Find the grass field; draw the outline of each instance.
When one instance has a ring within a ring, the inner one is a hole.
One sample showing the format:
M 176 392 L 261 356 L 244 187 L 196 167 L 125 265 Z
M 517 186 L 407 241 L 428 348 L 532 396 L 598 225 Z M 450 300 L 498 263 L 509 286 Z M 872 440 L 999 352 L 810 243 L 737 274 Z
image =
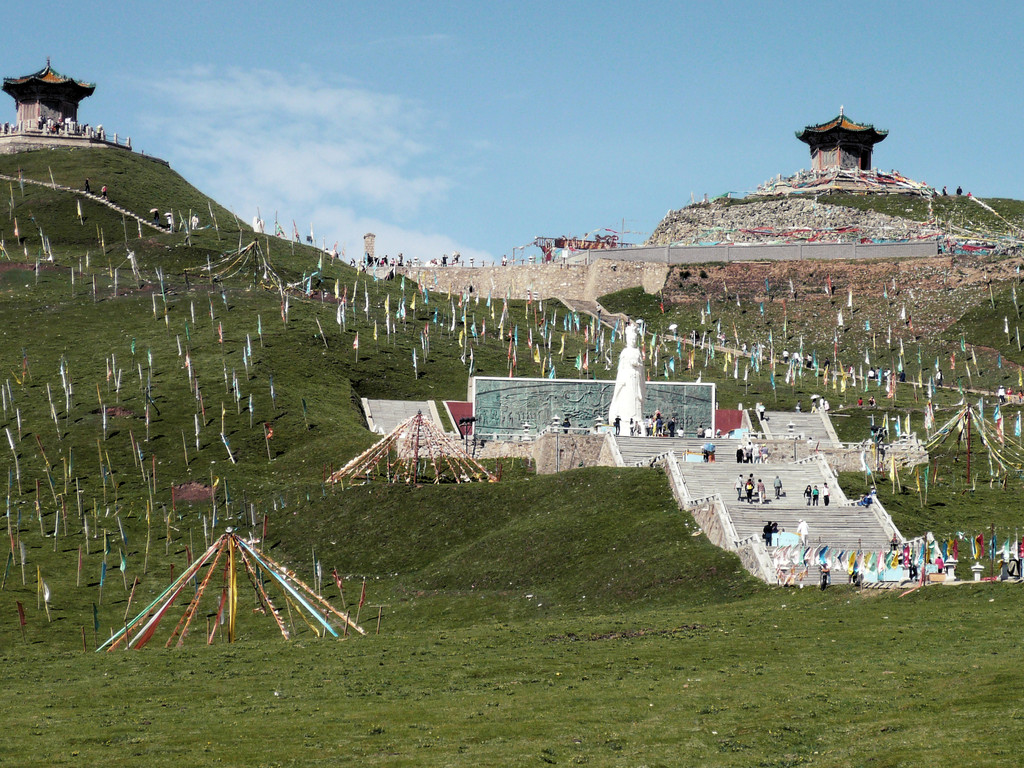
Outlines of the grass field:
M 900 766 L 936 762 L 1001 765 L 1016 755 L 1016 617 L 1022 606 L 1017 586 L 990 584 L 928 588 L 908 595 L 771 588 L 749 577 L 735 557 L 710 545 L 656 470 L 595 468 L 537 477 L 518 459 L 491 463 L 502 483 L 471 485 L 326 487 L 324 476 L 374 441 L 362 421 L 358 398 L 462 399 L 469 373 L 509 375 L 511 331 L 518 376 L 612 377 L 621 340 L 598 348 L 593 326 L 557 304 L 425 294 L 409 281 L 378 281 L 299 244 L 266 237 L 256 240 L 288 288 L 269 286 L 258 264 L 206 273 L 254 240 L 250 231 L 163 165 L 124 153 L 36 153 L 0 158 L 0 172 L 79 185 L 85 177 L 143 215 L 150 207 L 214 211 L 220 230 L 136 236 L 113 211 L 96 205 L 78 222 L 72 195 L 11 183 L 12 211 L 0 220 L 9 260 L 0 262 L 0 423 L 9 550 L 0 596 L 1 716 L 8 728 L 0 763 L 20 766 L 115 763 L 288 766 L 354 758 L 367 765 L 536 765 Z M 323 641 L 281 602 L 294 641 L 287 644 L 244 589 L 234 645 L 217 624 L 219 576 L 182 649 L 162 649 L 177 616 L 141 652 L 91 653 L 151 599 L 228 525 L 260 539 L 263 549 L 311 583 L 317 563 L 330 602 L 358 612 L 369 636 Z M 950 445 L 933 455 L 927 499 L 906 472 L 900 489 L 878 482 L 883 501 L 904 534 L 996 531 L 1002 540 L 1020 525 L 1021 479 L 992 475 L 980 455 L 968 479 L 961 449 Z M 737 377 L 728 358 L 698 359 L 692 371 L 671 344 L 658 349 L 670 379 L 716 381 L 721 404 L 787 408 L 817 392 L 832 398 L 841 437 L 864 440 L 872 418 L 909 414 L 913 430 L 923 431 L 923 398 L 908 387 L 870 412 L 811 371 L 787 386 L 760 371 Z M 1002 328 L 1017 313 L 1008 284 L 972 302 L 947 330 L 907 347 L 908 371 L 962 349 L 977 348 L 970 376 L 986 387 L 1007 379 L 1023 356 Z M 647 318 L 652 329 L 699 326 L 697 306 L 661 307 L 657 299 L 635 291 L 604 298 L 605 306 Z M 749 341 L 781 327 L 776 305 L 761 312 L 716 301 L 714 318 Z M 792 312 L 786 320 L 812 343 L 832 345 L 828 317 Z M 954 387 L 935 396 L 940 413 L 948 413 L 961 395 Z M 855 472 L 840 479 L 851 495 L 868 482 Z M 11 243 L 15 216 L 26 243 Z M 55 261 L 40 261 L 46 237 Z M 849 350 L 867 340 L 850 333 Z

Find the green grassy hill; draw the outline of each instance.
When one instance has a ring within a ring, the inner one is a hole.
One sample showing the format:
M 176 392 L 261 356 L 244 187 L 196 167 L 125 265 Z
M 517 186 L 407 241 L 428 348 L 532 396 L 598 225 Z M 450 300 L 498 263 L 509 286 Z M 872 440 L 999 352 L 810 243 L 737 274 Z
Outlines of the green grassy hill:
M 193 235 L 142 232 L 105 207 L 86 202 L 79 223 L 74 194 L 8 182 L 12 206 L 0 222 L 8 258 L 0 262 L 0 423 L 9 546 L 0 599 L 0 650 L 6 693 L 0 712 L 12 737 L 2 760 L 25 766 L 137 761 L 153 764 L 305 765 L 354 756 L 368 765 L 678 765 L 900 765 L 927 760 L 978 761 L 976 738 L 1000 761 L 1015 747 L 1000 724 L 1017 716 L 996 694 L 1015 669 L 1010 644 L 1019 600 L 1001 585 L 925 590 L 907 596 L 780 590 L 754 581 L 735 557 L 710 546 L 657 471 L 596 468 L 538 477 L 520 459 L 491 462 L 503 482 L 486 485 L 332 487 L 323 477 L 376 440 L 364 426 L 358 398 L 463 398 L 469 373 L 509 375 L 511 332 L 516 376 L 611 377 L 620 345 L 560 305 L 424 292 L 409 280 L 379 281 L 297 243 L 258 237 L 161 163 L 127 153 L 92 150 L 0 156 L 0 173 L 79 186 L 87 178 L 133 212 L 198 210 L 204 228 Z M 162 651 L 169 625 L 140 653 L 92 654 L 94 648 L 151 599 L 228 525 L 260 540 L 267 552 L 312 584 L 317 563 L 328 599 L 359 614 L 370 636 L 322 642 L 287 603 L 279 606 L 295 640 L 286 644 L 243 584 L 238 643 L 230 646 L 216 620 L 220 573 L 183 650 Z M 904 476 L 902 490 L 878 485 L 902 530 L 943 534 L 995 523 L 1003 533 L 1016 523 L 1020 478 L 964 475 L 955 449 L 938 453 L 927 501 Z M 786 387 L 763 369 L 735 377 L 735 359 L 698 359 L 689 371 L 682 351 L 662 341 L 651 376 L 716 381 L 723 405 L 764 401 L 786 408 L 813 392 L 833 397 L 841 436 L 860 440 L 872 417 L 904 415 L 921 431 L 924 403 L 906 388 L 870 414 L 813 372 Z M 914 340 L 907 361 L 976 346 L 971 375 L 987 385 L 1011 374 L 996 366 L 1021 358 L 1007 346 L 1001 318 L 1016 312 L 1009 282 L 967 302 L 941 332 Z M 715 323 L 749 341 L 785 327 L 786 344 L 832 345 L 832 309 L 760 307 L 746 299 L 740 307 L 705 290 Z M 700 327 L 697 304 L 662 302 L 634 291 L 604 299 L 607 307 L 645 316 L 655 329 Z M 946 389 L 935 402 L 950 409 L 961 393 Z M 865 482 L 855 475 L 842 478 L 851 493 Z M 849 350 L 870 337 L 850 331 Z M 48 237 L 55 261 L 39 261 Z M 13 242 L 14 218 L 25 243 Z

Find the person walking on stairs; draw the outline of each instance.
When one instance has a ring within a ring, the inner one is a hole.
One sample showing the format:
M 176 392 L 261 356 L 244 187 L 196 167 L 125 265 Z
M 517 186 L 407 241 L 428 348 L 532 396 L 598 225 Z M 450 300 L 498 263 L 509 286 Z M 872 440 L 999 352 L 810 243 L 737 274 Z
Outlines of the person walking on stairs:
M 806 505 L 811 507 L 812 495 L 812 489 L 810 485 L 807 485 L 803 494 L 806 500 Z
M 828 484 L 824 482 L 822 493 L 823 500 L 824 506 L 828 507 L 830 500 L 830 492 Z
M 818 506 L 819 501 L 820 491 L 816 484 L 812 491 L 812 506 Z
M 780 499 L 782 494 L 782 482 L 780 476 L 777 474 L 774 481 L 775 497 L 776 500 Z

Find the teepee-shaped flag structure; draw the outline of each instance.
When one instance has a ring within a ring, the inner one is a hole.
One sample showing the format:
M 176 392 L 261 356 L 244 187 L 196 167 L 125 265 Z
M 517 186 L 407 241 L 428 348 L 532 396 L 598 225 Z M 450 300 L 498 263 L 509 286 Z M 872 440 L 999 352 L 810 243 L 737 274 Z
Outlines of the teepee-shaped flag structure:
M 289 639 L 290 633 L 266 589 L 269 585 L 282 593 L 290 612 L 295 610 L 318 636 L 339 634 L 330 621 L 331 616 L 361 634 L 367 633 L 346 615 L 339 611 L 285 568 L 228 529 L 145 609 L 97 649 L 111 651 L 121 646 L 138 649 L 146 645 L 153 637 L 161 623 L 182 593 L 191 583 L 193 590 L 192 598 L 166 643 L 166 648 L 176 641 L 178 648 L 182 645 L 206 592 L 217 573 L 222 574 L 221 594 L 217 606 L 217 623 L 226 622 L 229 642 L 234 642 L 238 597 L 237 569 L 242 565 L 262 607 L 272 615 L 285 639 Z M 214 642 L 212 631 L 207 644 Z
M 453 482 L 458 483 L 480 481 L 496 482 L 497 478 L 465 451 L 457 441 L 452 439 L 419 412 L 399 425 L 390 433 L 329 477 L 329 482 L 337 483 L 346 481 L 364 483 L 376 480 L 387 482 L 412 484 Z

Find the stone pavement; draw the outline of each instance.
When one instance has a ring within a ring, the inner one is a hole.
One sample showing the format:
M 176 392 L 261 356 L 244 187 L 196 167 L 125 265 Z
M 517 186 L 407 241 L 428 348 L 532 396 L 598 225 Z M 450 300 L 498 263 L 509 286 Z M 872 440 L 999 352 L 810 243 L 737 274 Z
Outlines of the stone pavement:
M 373 400 L 362 398 L 362 405 L 370 431 L 383 435 L 388 434 L 403 422 L 421 412 L 432 421 L 434 425 L 440 429 L 444 429 L 443 423 L 433 401 Z
M 804 439 L 812 439 L 816 442 L 820 442 L 824 446 L 833 446 L 837 447 L 841 444 L 828 416 L 824 412 L 766 411 L 767 420 L 760 423 L 761 428 L 767 438 L 785 438 L 790 435 L 802 435 Z

